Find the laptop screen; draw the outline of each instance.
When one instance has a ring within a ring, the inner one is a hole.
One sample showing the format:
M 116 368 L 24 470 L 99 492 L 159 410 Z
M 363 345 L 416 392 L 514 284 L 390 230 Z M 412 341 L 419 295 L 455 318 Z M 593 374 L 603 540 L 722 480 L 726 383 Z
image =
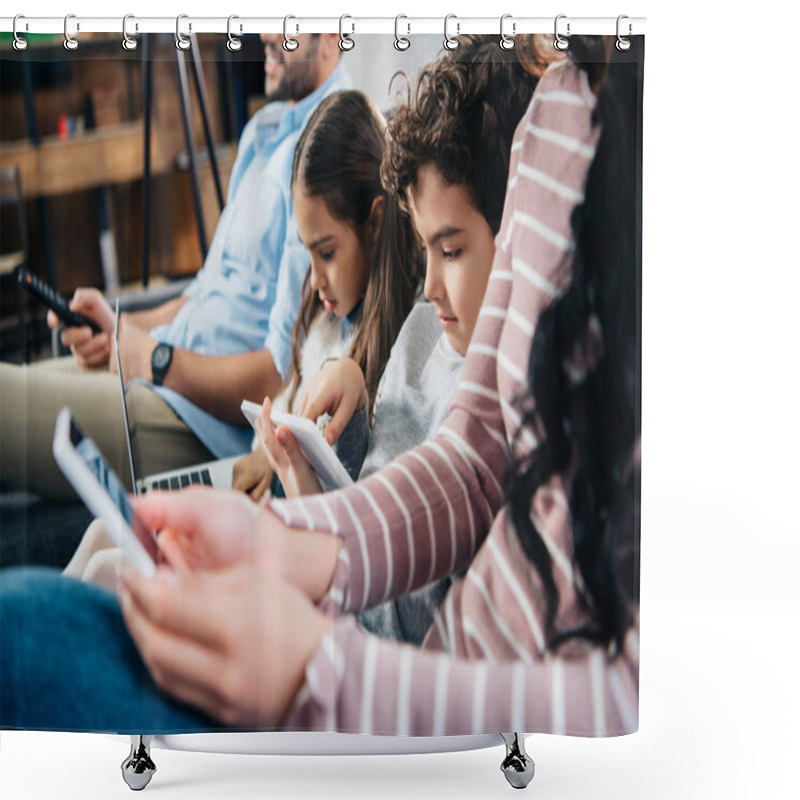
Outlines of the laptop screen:
M 120 355 L 118 346 L 119 326 L 120 311 L 119 306 L 119 299 L 117 297 L 115 307 L 114 346 L 120 389 L 125 432 L 126 444 L 133 488 L 133 494 L 139 494 L 138 490 L 132 449 L 129 420 L 126 397 L 124 377 L 122 372 Z

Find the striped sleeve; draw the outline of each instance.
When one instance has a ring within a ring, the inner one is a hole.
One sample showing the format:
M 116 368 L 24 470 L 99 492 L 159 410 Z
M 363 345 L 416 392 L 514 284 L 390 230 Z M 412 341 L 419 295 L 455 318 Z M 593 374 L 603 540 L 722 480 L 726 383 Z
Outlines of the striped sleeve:
M 507 450 L 502 437 L 488 432 L 484 422 L 466 409 L 453 408 L 438 435 L 408 452 L 377 473 L 345 490 L 271 505 L 273 510 L 290 526 L 332 532 L 341 538 L 343 545 L 331 588 L 322 606 L 330 613 L 359 611 L 408 592 L 466 568 L 483 541 L 503 500 L 502 481 L 507 461 Z
M 432 652 L 368 635 L 349 618 L 343 618 L 326 636 L 306 670 L 306 685 L 281 725 L 284 729 L 384 735 L 431 736 L 495 733 L 499 731 L 535 732 L 591 737 L 620 736 L 638 731 L 638 655 L 635 634 L 630 632 L 623 652 L 612 660 L 602 649 L 593 649 L 583 658 L 548 657 L 530 664 L 515 660 L 501 663 L 455 658 L 449 654 Z
M 527 361 L 537 316 L 569 280 L 570 214 L 580 198 L 597 135 L 590 120 L 594 98 L 580 69 L 555 65 L 548 78 L 542 80 L 515 135 L 514 172 L 511 176 L 496 253 L 484 299 L 449 415 L 436 436 L 347 490 L 274 504 L 273 508 L 289 526 L 328 531 L 340 536 L 344 544 L 330 593 L 321 606 L 330 613 L 359 611 L 466 568 L 486 537 L 492 521 L 503 502 L 503 483 L 509 459 L 509 443 L 521 420 L 513 403 L 527 387 Z
M 272 503 L 272 509 L 290 526 L 331 532 L 342 538 L 343 546 L 331 589 L 321 606 L 330 613 L 358 611 L 403 594 L 466 568 L 484 540 L 503 499 L 502 482 L 509 457 L 496 382 L 495 358 L 512 286 L 495 261 L 462 377 L 448 416 L 436 436 L 404 454 L 373 475 L 342 491 Z

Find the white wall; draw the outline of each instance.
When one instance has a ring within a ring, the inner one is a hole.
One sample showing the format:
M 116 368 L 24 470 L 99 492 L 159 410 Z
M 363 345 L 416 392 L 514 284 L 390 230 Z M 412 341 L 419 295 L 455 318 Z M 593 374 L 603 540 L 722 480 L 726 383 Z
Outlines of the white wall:
M 366 93 L 383 112 L 387 111 L 390 105 L 389 88 L 386 76 L 391 76 L 398 71 L 404 72 L 413 83 L 420 68 L 434 59 L 442 48 L 443 36 L 423 35 L 412 37 L 412 45 L 405 51 L 401 52 L 392 47 L 393 37 L 379 34 L 360 35 L 355 38 L 356 45 L 353 49 L 342 54 L 341 62 L 351 77 L 354 87 Z M 393 87 L 393 92 L 404 85 L 398 80 L 397 85 Z

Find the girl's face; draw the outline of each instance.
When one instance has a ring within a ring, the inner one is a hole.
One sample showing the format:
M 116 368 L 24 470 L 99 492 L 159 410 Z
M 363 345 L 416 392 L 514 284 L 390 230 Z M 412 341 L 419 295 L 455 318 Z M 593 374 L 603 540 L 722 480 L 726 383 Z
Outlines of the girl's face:
M 308 195 L 301 185 L 293 189 L 293 200 L 300 239 L 311 255 L 311 275 L 310 284 L 313 291 L 317 292 L 326 310 L 341 317 L 351 314 L 364 294 L 366 284 L 368 255 L 363 241 L 348 223 L 334 218 L 330 213 L 323 197 Z
M 454 349 L 462 355 L 466 354 L 477 320 L 491 269 L 494 255 L 494 236 L 485 218 L 472 203 L 465 187 L 459 184 L 451 185 L 446 184 L 437 168 L 430 163 L 419 168 L 416 180 L 409 189 L 409 202 L 414 223 L 426 252 L 426 275 L 424 289 L 426 298 L 434 304 L 438 312 L 441 325 Z

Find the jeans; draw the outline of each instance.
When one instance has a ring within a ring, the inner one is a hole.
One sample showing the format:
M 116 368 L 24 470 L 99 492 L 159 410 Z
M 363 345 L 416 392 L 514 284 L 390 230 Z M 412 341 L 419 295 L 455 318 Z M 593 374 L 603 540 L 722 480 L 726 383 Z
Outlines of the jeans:
M 62 576 L 57 570 L 37 568 L 0 570 L 0 726 L 17 729 L 142 734 L 216 731 L 223 726 L 198 711 L 168 697 L 154 683 L 126 629 L 116 596 L 92 585 Z

